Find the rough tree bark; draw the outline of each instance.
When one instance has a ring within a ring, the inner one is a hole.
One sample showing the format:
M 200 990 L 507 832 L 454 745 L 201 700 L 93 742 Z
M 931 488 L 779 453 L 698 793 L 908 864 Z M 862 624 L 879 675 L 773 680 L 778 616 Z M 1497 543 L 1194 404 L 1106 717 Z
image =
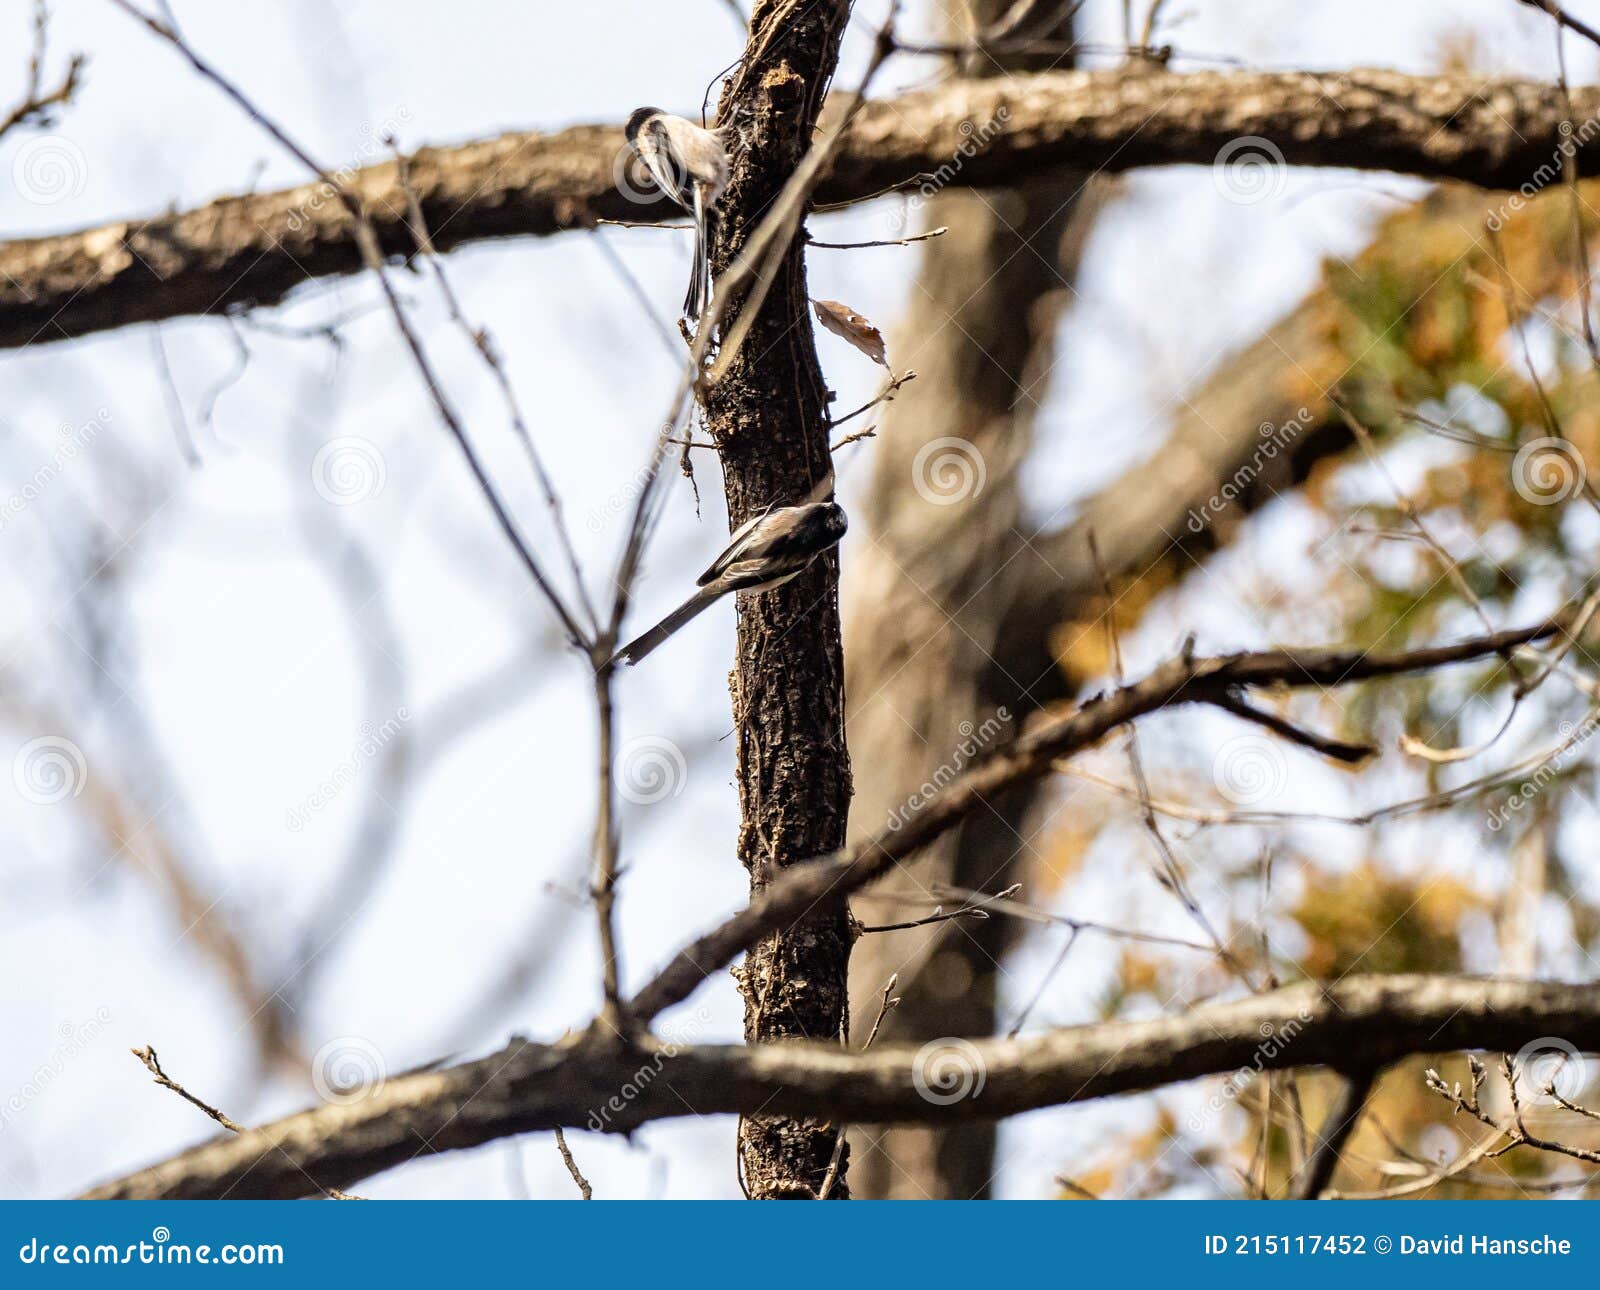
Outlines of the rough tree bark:
M 1243 136 L 1265 136 L 1292 165 L 1334 165 L 1463 180 L 1487 187 L 1559 186 L 1563 122 L 1600 117 L 1600 88 L 1574 87 L 1570 105 L 1558 86 L 1457 76 L 1417 77 L 1392 72 L 1144 74 L 1107 70 L 967 79 L 865 106 L 818 189 L 822 202 L 856 201 L 932 173 L 953 187 L 1009 186 L 1064 165 L 1118 172 L 1149 165 L 1212 164 L 1222 147 Z M 0 244 L 0 349 L 59 340 L 132 324 L 276 301 L 307 279 L 361 270 L 346 210 L 325 187 L 313 184 L 279 192 L 224 198 L 194 210 Z M 625 149 L 619 126 L 582 126 L 552 134 L 520 133 L 449 148 L 423 148 L 409 160 L 410 174 L 436 245 L 441 252 L 473 240 L 592 227 L 596 219 L 667 219 L 680 214 L 667 202 L 644 205 L 619 191 L 617 161 Z M 413 254 L 405 197 L 393 162 L 353 170 L 340 178 L 368 210 L 385 253 Z M 1005 109 L 1005 127 L 973 151 L 973 131 Z M 1586 158 L 1599 146 L 1592 137 L 1579 137 Z
M 1080 171 L 1063 171 L 1027 184 L 986 193 L 944 192 L 928 204 L 927 225 L 951 230 L 928 246 L 891 355 L 920 374 L 883 416 L 866 514 L 873 538 L 848 572 L 850 742 L 874 751 L 859 773 L 854 833 L 865 836 L 905 803 L 896 797 L 931 776 L 1002 706 L 1014 716 L 1039 705 L 1017 700 L 1039 676 L 1008 677 L 997 629 L 1015 592 L 1011 577 L 1037 568 L 1016 563 L 1027 539 L 1017 469 L 1031 448 L 1034 414 L 1046 396 L 1060 314 L 1067 300 L 1093 202 L 1082 201 L 1089 178 Z M 856 948 L 851 986 L 856 1007 L 869 1022 L 884 981 L 897 972 L 902 1003 L 885 1021 L 884 1039 L 907 1041 L 994 1033 L 998 965 L 1013 938 L 1015 922 L 998 918 L 867 936 Z M 986 1197 L 993 1172 L 994 1127 L 986 1122 L 857 1129 L 856 1187 L 863 1194 L 894 1199 Z M 883 882 L 881 891 L 921 895 L 935 882 L 996 891 L 1012 883 L 1031 790 L 1010 795 Z M 1040 70 L 1038 58 L 974 56 L 960 70 L 967 76 Z M 968 0 L 966 20 L 948 34 L 957 40 L 1000 19 L 1009 0 Z M 868 903 L 863 921 L 886 922 L 905 908 Z M 1045 36 L 1070 41 L 1070 17 Z M 992 680 L 1010 681 L 998 695 Z
M 1276 1070 L 1321 1064 L 1378 1067 L 1412 1053 L 1483 1049 L 1515 1052 L 1525 1044 L 1557 1034 L 1583 1051 L 1600 1050 L 1600 1002 L 1592 986 L 1486 978 L 1370 975 L 1297 985 L 1224 1003 L 1206 1004 L 1176 1016 L 1057 1029 L 1016 1041 L 982 1040 L 975 1050 L 986 1076 L 980 1096 L 931 1103 L 916 1088 L 916 1046 L 896 1045 L 863 1053 L 817 1044 L 670 1047 L 652 1039 L 631 1050 L 603 1041 L 541 1045 L 518 1039 L 496 1054 L 446 1069 L 397 1076 L 362 1100 L 324 1104 L 237 1135 L 225 1136 L 85 1193 L 89 1199 L 271 1199 L 314 1195 L 326 1187 L 344 1187 L 423 1155 L 473 1147 L 508 1135 L 589 1124 L 597 1107 L 608 1109 L 607 1131 L 626 1132 L 655 1119 L 776 1107 L 794 1113 L 862 1119 L 942 1121 L 1002 1115 L 1159 1087 L 1244 1067 Z
M 835 851 L 843 844 L 852 784 L 844 731 L 844 676 L 837 595 L 838 562 L 831 555 L 785 586 L 740 604 L 737 656 L 731 687 L 738 738 L 738 780 L 742 817 L 738 849 L 755 894 L 788 865 Z M 811 328 L 803 243 L 795 240 L 733 364 L 705 399 L 705 415 L 722 461 L 730 526 L 769 506 L 805 500 L 830 472 L 828 401 Z M 717 118 L 740 134 L 713 255 L 714 273 L 726 271 L 809 149 L 850 12 L 849 0 L 825 0 L 796 8 L 791 0 L 763 0 L 753 11 L 746 61 L 723 97 Z M 835 907 L 753 947 L 738 975 L 746 1003 L 746 1039 L 751 1045 L 792 1037 L 837 1041 L 844 1032 L 850 937 L 846 911 Z M 819 1193 L 832 1156 L 835 1134 L 825 1120 L 759 1115 L 743 1123 L 739 1142 L 745 1185 L 753 1198 L 809 1198 Z M 842 1171 L 829 1194 L 843 1199 L 849 1195 Z

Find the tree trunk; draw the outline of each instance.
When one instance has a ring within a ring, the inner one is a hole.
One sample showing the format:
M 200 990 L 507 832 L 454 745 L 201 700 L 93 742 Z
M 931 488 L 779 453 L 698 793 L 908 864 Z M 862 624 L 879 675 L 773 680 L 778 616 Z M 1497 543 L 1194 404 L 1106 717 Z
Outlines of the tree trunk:
M 853 745 L 872 750 L 860 773 L 856 832 L 869 833 L 906 805 L 904 793 L 945 767 L 958 768 L 972 745 L 1007 736 L 1024 714 L 1061 691 L 1040 631 L 1024 644 L 997 633 L 1020 582 L 1041 573 L 1027 545 L 1017 470 L 1031 447 L 1034 414 L 1045 396 L 1059 314 L 1065 302 L 1084 229 L 1073 229 L 1086 177 L 1071 172 L 992 194 L 946 192 L 929 204 L 927 223 L 951 230 L 926 246 L 919 285 L 891 353 L 897 365 L 920 373 L 883 417 L 867 517 L 875 537 L 850 569 L 850 734 Z M 884 1039 L 929 1040 L 946 1036 L 988 1036 L 996 1027 L 996 971 L 1015 930 L 1009 920 L 997 918 L 867 936 L 857 948 L 852 992 L 869 1023 L 886 979 L 898 972 L 901 1004 L 885 1022 Z M 985 1197 L 993 1171 L 994 1129 L 989 1123 L 962 1123 L 946 1128 L 907 1126 L 858 1132 L 856 1184 L 862 1195 L 902 1198 Z M 1016 880 L 1017 862 L 1028 854 L 1025 817 L 1034 793 L 1013 793 L 876 889 L 922 897 L 936 882 L 996 890 Z M 992 23 L 1010 6 L 1002 0 L 968 0 L 973 26 Z M 863 923 L 899 921 L 907 908 L 869 901 L 861 907 Z M 961 70 L 970 76 L 1002 71 L 987 54 Z M 1071 39 L 1069 20 L 1047 33 L 1050 39 Z M 1028 59 L 1011 58 L 1002 70 L 1029 70 Z
M 837 592 L 838 564 L 831 556 L 777 590 L 741 599 L 736 667 L 731 680 L 742 818 L 738 851 L 756 894 L 777 870 L 842 847 L 852 788 L 843 717 L 844 679 Z M 809 310 L 803 242 L 796 239 L 736 360 L 707 398 L 705 412 L 722 460 L 730 525 L 737 525 L 764 507 L 804 501 L 830 471 L 827 391 L 816 354 Z M 723 274 L 772 205 L 809 147 L 850 10 L 849 0 L 820 0 L 790 13 L 786 0 L 765 0 L 755 6 L 746 64 L 720 105 L 719 119 L 741 133 L 713 255 L 714 271 Z M 842 908 L 823 910 L 752 950 L 739 974 L 746 1005 L 746 1040 L 752 1044 L 794 1037 L 837 1041 L 847 1025 L 848 914 Z M 823 1120 L 757 1116 L 743 1122 L 739 1147 L 746 1188 L 753 1198 L 806 1198 L 819 1192 L 834 1150 L 835 1131 Z M 842 1171 L 829 1194 L 848 1197 Z

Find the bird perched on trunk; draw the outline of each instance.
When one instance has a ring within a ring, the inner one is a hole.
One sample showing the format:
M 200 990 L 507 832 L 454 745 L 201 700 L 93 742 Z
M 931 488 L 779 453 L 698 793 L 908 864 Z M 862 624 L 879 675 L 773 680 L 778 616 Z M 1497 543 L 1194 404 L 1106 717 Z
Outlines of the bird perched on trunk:
M 625 126 L 625 137 L 660 189 L 693 217 L 695 232 L 694 260 L 691 281 L 684 307 L 685 316 L 696 323 L 711 300 L 710 247 L 714 229 L 715 205 L 728 183 L 730 163 L 721 135 L 654 107 L 642 107 L 633 112 Z
M 727 547 L 697 581 L 699 590 L 660 623 L 618 651 L 611 663 L 636 664 L 724 595 L 737 591 L 761 592 L 778 586 L 800 574 L 817 555 L 836 546 L 847 529 L 847 518 L 842 508 L 830 500 L 771 509 L 749 519 L 734 532 Z

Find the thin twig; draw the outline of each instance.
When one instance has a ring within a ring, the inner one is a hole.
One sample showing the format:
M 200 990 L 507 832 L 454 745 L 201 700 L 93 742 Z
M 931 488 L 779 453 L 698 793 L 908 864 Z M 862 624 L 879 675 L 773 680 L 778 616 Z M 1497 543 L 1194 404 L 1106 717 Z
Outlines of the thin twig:
M 576 647 L 587 650 L 591 643 L 552 584 L 501 498 L 453 406 L 447 398 L 423 346 L 388 275 L 375 229 L 359 199 L 248 98 L 234 83 L 195 51 L 172 26 L 142 11 L 129 0 L 109 1 L 175 49 L 200 76 L 214 85 L 340 199 L 353 220 L 355 240 L 363 262 L 377 279 L 398 329 L 440 418 L 457 442 L 498 523 Z
M 145 1066 L 157 1084 L 175 1093 L 200 1110 L 225 1129 L 236 1135 L 243 1135 L 249 1132 L 247 1128 L 235 1121 L 220 1110 L 202 1100 L 165 1074 L 154 1048 L 148 1045 L 142 1048 L 135 1048 L 130 1050 Z M 335 1188 L 323 1188 L 324 1194 L 333 1199 L 346 1200 L 356 1200 L 361 1198 Z
M 584 1200 L 591 1200 L 593 1196 L 592 1187 L 581 1172 L 565 1138 L 564 1130 L 558 1127 L 553 1131 L 558 1150 L 573 1180 L 578 1187 Z
M 46 90 L 43 85 L 44 64 L 47 51 L 48 21 L 48 7 L 44 0 L 35 0 L 32 49 L 28 66 L 26 87 L 20 99 L 0 120 L 0 138 L 18 127 L 48 125 L 52 118 L 52 110 L 69 102 L 78 88 L 80 76 L 87 59 L 81 54 L 74 54 L 70 59 L 64 76 L 53 89 Z
M 862 925 L 857 930 L 862 934 L 891 932 L 910 929 L 963 919 L 982 921 L 989 919 L 989 913 L 984 909 L 973 906 L 965 906 L 948 912 L 939 907 L 929 916 L 909 921 L 878 925 Z
M 838 243 L 821 241 L 808 236 L 805 243 L 809 246 L 820 249 L 851 250 L 885 247 L 907 246 L 939 237 L 948 233 L 948 227 L 942 226 L 932 230 L 918 234 L 896 239 L 874 240 L 850 243 Z
M 1358 1124 L 1363 1106 L 1370 1095 L 1375 1079 L 1375 1071 L 1365 1070 L 1346 1075 L 1324 1118 L 1313 1153 L 1292 1183 L 1291 1193 L 1295 1199 L 1306 1200 L 1318 1198 L 1328 1188 L 1339 1162 L 1340 1156 Z
M 831 420 L 828 425 L 828 429 L 835 429 L 858 416 L 879 405 L 893 400 L 901 387 L 918 377 L 914 370 L 908 370 L 903 375 L 893 376 L 881 391 L 870 401 L 849 413 Z M 852 440 L 844 438 L 835 448 Z
M 1600 46 L 1600 32 L 1576 17 L 1553 0 L 1520 0 L 1520 2 L 1545 12 L 1559 24 L 1595 44 Z
M 899 1005 L 901 999 L 891 996 L 898 983 L 898 973 L 890 976 L 882 991 L 878 1013 L 862 1046 L 862 1051 L 868 1050 L 877 1036 L 887 1014 Z M 840 1126 L 827 1170 L 817 1194 L 819 1201 L 827 1199 L 838 1177 L 846 1144 L 847 1126 Z
M 411 232 L 423 257 L 428 263 L 453 321 L 462 331 L 495 380 L 513 428 L 538 483 L 569 568 L 580 606 L 587 617 L 590 637 L 598 630 L 598 619 L 588 597 L 585 582 L 560 499 L 528 425 L 519 400 L 489 331 L 469 321 L 434 245 L 418 194 L 412 182 L 408 160 L 392 137 L 387 140 L 396 158 L 397 180 L 406 199 Z

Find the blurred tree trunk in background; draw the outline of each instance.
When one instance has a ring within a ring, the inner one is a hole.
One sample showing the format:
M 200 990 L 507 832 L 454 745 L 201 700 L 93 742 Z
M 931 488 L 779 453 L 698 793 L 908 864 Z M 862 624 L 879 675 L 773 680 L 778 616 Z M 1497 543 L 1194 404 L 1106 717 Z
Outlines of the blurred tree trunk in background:
M 1063 173 L 1016 189 L 941 193 L 926 204 L 926 225 L 950 231 L 925 245 L 919 278 L 889 353 L 897 369 L 919 373 L 881 417 L 873 477 L 862 514 L 871 539 L 853 553 L 846 585 L 846 655 L 850 746 L 872 752 L 856 760 L 852 839 L 868 835 L 905 804 L 906 788 L 959 761 L 959 749 L 1002 705 L 1014 716 L 1037 705 L 1035 686 L 1060 694 L 1046 651 L 1026 650 L 1022 659 L 998 636 L 1019 579 L 1038 575 L 1038 560 L 1027 557 L 1019 473 L 1055 360 L 1055 337 L 1089 214 L 1083 174 Z M 897 972 L 902 1003 L 884 1022 L 883 1041 L 989 1035 L 995 1030 L 996 972 L 1014 931 L 1010 920 L 996 918 L 865 936 L 856 944 L 850 973 L 857 1034 L 871 1027 L 884 983 Z M 984 1197 L 993 1171 L 994 1126 L 974 1122 L 945 1129 L 909 1126 L 857 1132 L 851 1186 L 861 1197 Z M 1026 791 L 956 832 L 875 889 L 922 896 L 937 882 L 996 890 L 1013 882 L 1016 862 L 1027 853 L 1025 816 L 1034 794 Z M 972 76 L 1041 69 L 1062 60 L 971 55 L 959 70 Z M 966 0 L 967 19 L 950 37 L 962 41 L 1005 14 L 1010 0 Z M 903 908 L 868 898 L 857 911 L 864 923 L 898 921 Z M 1048 37 L 1070 40 L 1071 19 L 1057 20 Z

